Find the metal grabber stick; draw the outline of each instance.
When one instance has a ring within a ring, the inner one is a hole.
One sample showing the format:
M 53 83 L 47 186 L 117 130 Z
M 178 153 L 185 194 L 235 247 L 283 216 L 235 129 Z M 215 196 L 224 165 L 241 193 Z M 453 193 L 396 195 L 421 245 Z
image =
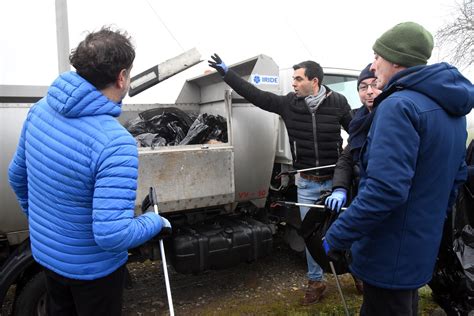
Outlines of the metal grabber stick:
M 322 209 L 326 209 L 325 205 L 309 204 L 301 203 L 286 201 L 282 201 L 278 200 L 280 201 L 276 201 L 271 204 L 271 207 L 274 207 L 283 204 L 287 205 L 302 206 L 306 207 Z M 346 207 L 342 207 L 341 210 L 343 210 L 343 211 L 347 209 Z
M 170 312 L 170 316 L 174 316 L 174 310 L 171 292 L 169 279 L 167 266 L 164 246 L 163 241 L 162 239 L 159 239 L 159 244 L 160 248 L 164 274 L 168 303 L 169 308 Z M 159 214 L 158 209 L 156 193 L 153 187 L 150 187 L 150 193 L 149 195 L 151 200 L 151 204 L 153 204 L 155 214 Z
M 331 270 L 334 275 L 336 282 L 337 287 L 342 301 L 346 316 L 350 316 L 346 302 L 342 290 L 337 274 L 333 263 L 332 261 L 329 261 L 329 263 Z
M 331 164 L 333 165 L 328 165 L 315 167 L 307 168 L 306 169 L 292 170 L 284 171 L 280 172 L 276 177 L 275 175 L 275 179 L 279 179 L 280 177 L 284 175 L 288 175 L 295 174 L 303 172 L 317 170 L 333 168 L 337 165 L 335 164 Z

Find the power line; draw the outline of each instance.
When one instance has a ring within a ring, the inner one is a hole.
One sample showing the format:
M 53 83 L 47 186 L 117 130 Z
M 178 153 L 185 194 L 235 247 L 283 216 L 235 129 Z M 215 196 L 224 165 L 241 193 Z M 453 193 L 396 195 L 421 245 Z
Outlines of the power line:
M 149 0 L 146 0 L 147 3 L 150 7 L 160 22 L 164 27 L 177 44 L 181 49 L 183 52 L 185 51 L 183 47 L 174 35 L 161 18 L 154 8 L 150 3 Z
M 306 44 L 306 43 L 300 35 L 294 27 L 293 29 L 293 27 L 289 21 L 289 19 L 287 15 L 286 17 L 286 23 L 296 36 L 296 37 L 299 41 L 303 48 L 306 50 L 310 57 L 311 59 L 313 56 L 313 55 L 311 51 L 307 45 Z

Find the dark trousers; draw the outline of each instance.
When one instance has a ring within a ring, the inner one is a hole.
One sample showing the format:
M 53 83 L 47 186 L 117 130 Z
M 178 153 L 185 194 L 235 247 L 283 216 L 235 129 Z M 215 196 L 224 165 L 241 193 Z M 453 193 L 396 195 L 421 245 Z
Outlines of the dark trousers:
M 382 315 L 387 316 L 418 316 L 418 290 L 395 290 L 385 289 L 373 286 L 364 282 L 363 287 L 363 303 L 360 312 L 360 316 L 378 316 Z
M 122 307 L 122 300 L 125 271 L 125 264 L 109 275 L 95 280 L 79 280 L 67 278 L 45 268 L 47 293 L 48 295 L 47 306 L 48 316 L 71 316 L 76 315 L 80 316 L 84 315 L 111 315 L 109 316 L 121 315 Z

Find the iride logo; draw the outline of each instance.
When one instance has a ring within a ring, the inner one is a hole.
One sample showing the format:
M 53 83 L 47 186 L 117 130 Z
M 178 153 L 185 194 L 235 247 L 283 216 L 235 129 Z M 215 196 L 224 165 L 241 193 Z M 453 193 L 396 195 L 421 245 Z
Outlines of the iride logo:
M 271 76 L 265 75 L 253 74 L 251 80 L 251 81 L 254 85 L 267 84 L 274 85 L 278 85 L 279 83 L 279 77 L 277 76 Z

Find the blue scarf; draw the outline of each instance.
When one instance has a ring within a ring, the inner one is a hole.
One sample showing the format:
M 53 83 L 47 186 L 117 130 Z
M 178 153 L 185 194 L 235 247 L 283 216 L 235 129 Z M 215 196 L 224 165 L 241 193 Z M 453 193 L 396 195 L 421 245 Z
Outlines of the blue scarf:
M 361 149 L 367 138 L 373 119 L 375 112 L 375 106 L 372 111 L 373 112 L 369 112 L 366 106 L 361 106 L 356 112 L 349 125 L 349 137 L 348 142 L 351 147 L 351 151 L 354 163 L 358 163 Z

